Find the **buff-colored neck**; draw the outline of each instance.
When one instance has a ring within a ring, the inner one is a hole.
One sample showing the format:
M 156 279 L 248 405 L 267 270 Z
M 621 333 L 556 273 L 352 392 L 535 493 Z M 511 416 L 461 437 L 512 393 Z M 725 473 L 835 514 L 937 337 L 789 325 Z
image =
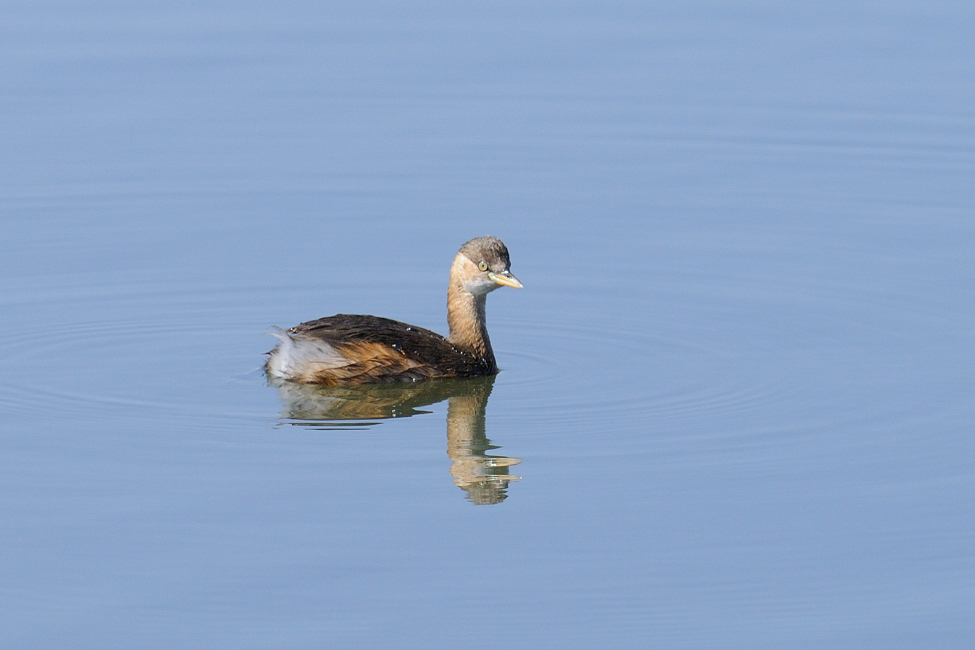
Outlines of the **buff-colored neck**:
M 486 327 L 486 317 L 485 313 L 486 295 L 474 295 L 464 287 L 462 282 L 453 272 L 448 290 L 447 317 L 449 328 L 448 340 L 457 347 L 472 353 L 478 358 L 488 361 L 493 370 L 495 366 L 495 359 Z

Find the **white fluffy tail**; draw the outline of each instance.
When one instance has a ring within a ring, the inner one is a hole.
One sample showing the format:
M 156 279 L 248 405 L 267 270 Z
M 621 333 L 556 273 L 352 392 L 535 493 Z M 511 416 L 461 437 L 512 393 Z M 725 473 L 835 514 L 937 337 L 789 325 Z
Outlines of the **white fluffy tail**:
M 275 326 L 268 334 L 277 338 L 280 342 L 268 355 L 266 367 L 268 373 L 275 377 L 293 381 L 304 381 L 319 371 L 332 368 L 336 368 L 349 364 L 348 360 L 326 341 L 319 339 L 295 335 Z

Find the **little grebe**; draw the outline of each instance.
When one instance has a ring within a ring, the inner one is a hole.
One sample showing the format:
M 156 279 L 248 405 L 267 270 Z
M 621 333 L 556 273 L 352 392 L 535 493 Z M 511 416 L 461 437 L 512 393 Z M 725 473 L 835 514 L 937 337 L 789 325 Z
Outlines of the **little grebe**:
M 411 381 L 433 378 L 485 376 L 497 374 L 497 366 L 486 328 L 485 307 L 487 293 L 502 286 L 522 288 L 521 282 L 510 273 L 509 254 L 504 244 L 497 238 L 487 236 L 470 240 L 460 248 L 451 267 L 447 303 L 449 334 L 446 338 L 430 330 L 375 316 L 340 314 L 303 323 L 287 331 L 279 330 L 273 334 L 282 341 L 269 353 L 265 368 L 269 375 L 294 382 L 332 385 Z

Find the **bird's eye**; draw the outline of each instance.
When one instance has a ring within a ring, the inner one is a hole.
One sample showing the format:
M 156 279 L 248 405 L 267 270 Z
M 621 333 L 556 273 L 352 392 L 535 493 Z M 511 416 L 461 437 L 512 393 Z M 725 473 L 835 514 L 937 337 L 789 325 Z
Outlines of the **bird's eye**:
M 481 271 L 487 271 L 488 269 L 488 265 L 485 260 L 484 262 L 483 260 L 479 262 L 478 267 Z

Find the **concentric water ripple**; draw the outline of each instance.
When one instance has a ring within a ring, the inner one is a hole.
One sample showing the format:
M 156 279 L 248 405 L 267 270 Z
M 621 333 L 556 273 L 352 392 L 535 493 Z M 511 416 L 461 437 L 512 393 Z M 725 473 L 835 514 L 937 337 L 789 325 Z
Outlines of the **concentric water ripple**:
M 252 371 L 260 367 L 261 358 L 240 347 L 241 340 L 257 350 L 271 343 L 262 341 L 259 329 L 249 327 L 240 305 L 253 304 L 252 291 L 197 285 L 175 293 L 172 287 L 102 283 L 97 296 L 87 295 L 71 282 L 65 282 L 62 291 L 46 291 L 32 300 L 6 304 L 6 331 L 1 344 L 5 369 L 0 384 L 0 405 L 9 415 L 52 416 L 60 419 L 171 420 L 229 426 L 245 417 L 260 417 L 262 413 L 234 394 L 262 386 L 264 377 Z M 29 321 L 30 327 L 17 325 Z
M 57 416 L 68 420 L 95 417 L 176 420 L 187 426 L 234 426 L 253 418 L 280 422 L 281 405 L 260 371 L 265 351 L 274 343 L 262 335 L 270 323 L 267 306 L 291 294 L 296 301 L 307 300 L 296 288 L 238 286 L 187 282 L 178 290 L 166 283 L 100 281 L 93 287 L 69 280 L 34 291 L 29 299 L 8 296 L 4 305 L 6 332 L 0 345 L 6 369 L 0 382 L 0 407 L 10 414 Z M 842 408 L 830 408 L 843 398 L 843 377 L 829 387 L 814 379 L 824 362 L 813 351 L 788 362 L 763 360 L 760 348 L 737 350 L 733 339 L 714 335 L 740 328 L 750 314 L 727 303 L 698 322 L 669 323 L 619 318 L 608 304 L 602 312 L 597 303 L 585 323 L 507 316 L 491 324 L 499 333 L 498 357 L 503 370 L 491 400 L 499 416 L 525 424 L 540 435 L 559 435 L 568 428 L 617 431 L 615 435 L 646 436 L 646 430 L 687 430 L 706 423 L 715 437 L 731 437 L 778 430 L 822 428 L 840 423 L 890 421 L 899 416 L 897 402 L 846 401 Z M 860 288 L 853 292 L 859 305 L 888 299 Z M 765 300 L 788 300 L 788 294 L 769 294 Z M 904 405 L 900 412 L 918 412 L 916 405 Z M 832 287 L 834 304 L 842 305 L 836 287 Z M 643 309 L 628 309 L 627 314 L 643 314 Z M 782 304 L 765 307 L 782 310 Z
M 558 425 L 568 422 L 611 423 L 705 417 L 717 412 L 740 413 L 757 412 L 770 407 L 787 392 L 781 384 L 745 373 L 717 372 L 728 365 L 727 353 L 703 346 L 689 334 L 686 342 L 671 336 L 656 336 L 641 330 L 616 326 L 612 328 L 572 327 L 564 325 L 546 328 L 544 337 L 532 337 L 528 324 L 507 322 L 504 326 L 516 343 L 536 345 L 536 349 L 529 351 L 519 347 L 500 355 L 508 362 L 501 379 L 517 396 L 512 398 L 515 413 L 544 419 L 547 423 Z M 564 351 L 587 349 L 605 362 L 568 357 Z M 547 396 L 544 405 L 537 402 L 540 394 Z M 593 341 L 598 341 L 600 347 L 594 348 Z

